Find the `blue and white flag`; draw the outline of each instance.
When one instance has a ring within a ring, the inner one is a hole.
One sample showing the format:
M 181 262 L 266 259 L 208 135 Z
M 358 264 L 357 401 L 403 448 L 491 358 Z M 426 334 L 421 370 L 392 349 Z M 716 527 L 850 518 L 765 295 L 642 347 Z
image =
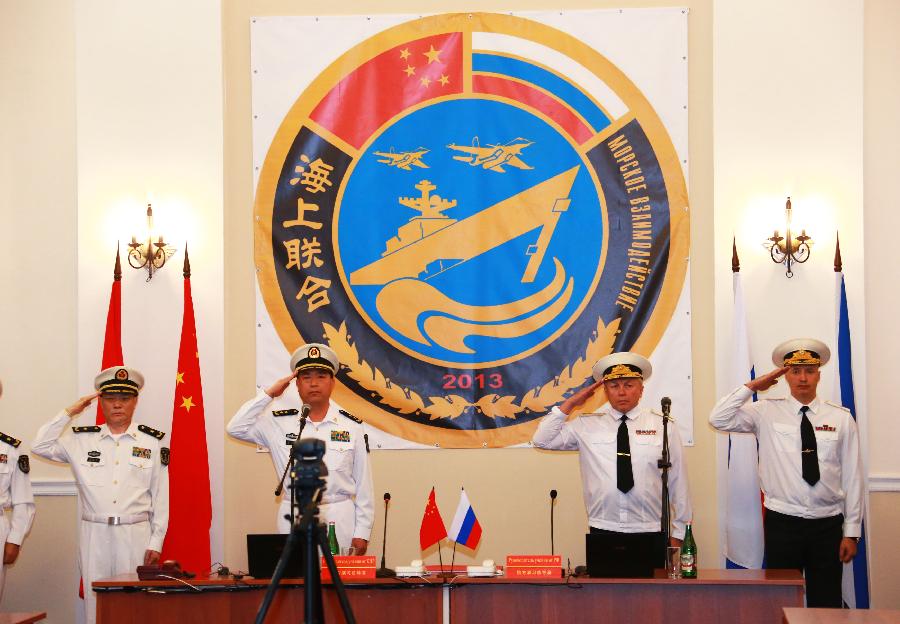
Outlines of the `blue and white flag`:
M 838 271 L 835 275 L 836 279 L 836 329 L 834 373 L 834 401 L 850 410 L 853 417 L 857 419 L 855 403 L 851 356 L 852 352 L 847 299 L 843 273 Z M 869 588 L 867 554 L 866 525 L 863 521 L 857 555 L 851 562 L 844 565 L 842 594 L 844 602 L 851 608 L 869 608 Z
M 457 543 L 472 549 L 476 548 L 481 537 L 482 530 L 464 489 L 462 489 L 459 503 L 453 520 L 450 528 L 448 537 Z
M 744 433 L 730 433 L 728 437 L 728 446 L 725 455 L 725 496 L 719 499 L 724 502 L 724 548 L 726 568 L 761 568 L 763 564 L 763 535 L 761 497 L 758 473 L 758 447 L 755 435 Z M 755 377 L 755 372 L 750 355 L 746 315 L 739 271 L 733 273 L 734 308 L 733 331 L 733 355 L 729 372 L 730 388 L 736 387 Z

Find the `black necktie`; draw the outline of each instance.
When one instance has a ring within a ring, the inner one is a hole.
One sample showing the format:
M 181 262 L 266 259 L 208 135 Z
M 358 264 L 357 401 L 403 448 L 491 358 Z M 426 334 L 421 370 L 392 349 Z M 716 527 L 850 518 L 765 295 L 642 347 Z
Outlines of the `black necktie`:
M 802 406 L 800 410 L 802 416 L 800 428 L 802 450 L 801 454 L 802 468 L 802 474 L 803 478 L 809 485 L 813 486 L 820 480 L 820 474 L 817 453 L 817 445 L 813 426 L 807 416 L 808 406 Z
M 617 488 L 625 494 L 633 488 L 634 482 L 632 469 L 628 429 L 626 424 L 627 416 L 623 414 L 618 428 L 617 439 Z

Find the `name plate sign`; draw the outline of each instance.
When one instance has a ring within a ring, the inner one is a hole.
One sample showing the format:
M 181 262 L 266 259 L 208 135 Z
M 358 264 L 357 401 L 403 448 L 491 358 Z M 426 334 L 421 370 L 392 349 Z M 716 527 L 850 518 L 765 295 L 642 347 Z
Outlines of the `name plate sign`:
M 506 560 L 505 575 L 508 578 L 534 579 L 547 578 L 562 578 L 561 555 L 508 555 Z
M 376 557 L 367 555 L 361 556 L 336 556 L 334 558 L 338 573 L 342 580 L 352 581 L 357 580 L 372 579 L 376 578 Z M 323 556 L 320 563 L 321 567 L 321 578 L 323 582 L 330 582 L 332 578 Z

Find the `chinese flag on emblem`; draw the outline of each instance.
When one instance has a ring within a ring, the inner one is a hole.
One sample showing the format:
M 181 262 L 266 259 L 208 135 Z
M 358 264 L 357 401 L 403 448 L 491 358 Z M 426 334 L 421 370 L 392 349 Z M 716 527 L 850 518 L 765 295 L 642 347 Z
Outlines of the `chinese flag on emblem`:
M 345 57 L 347 75 L 326 94 L 310 115 L 312 119 L 354 147 L 360 148 L 374 131 L 403 110 L 426 101 L 462 92 L 462 61 L 463 33 L 453 32 L 423 38 L 398 45 L 354 67 L 359 58 Z
M 177 559 L 185 570 L 203 573 L 210 568 L 210 548 L 209 535 L 212 511 L 206 433 L 198 348 L 190 280 L 190 266 L 186 245 L 184 269 L 184 313 L 176 379 L 170 447 L 169 478 L 170 488 L 170 517 L 161 559 Z
M 447 532 L 436 503 L 434 487 L 432 489 L 428 499 L 420 528 L 420 541 L 421 551 L 425 550 L 434 544 L 447 537 Z

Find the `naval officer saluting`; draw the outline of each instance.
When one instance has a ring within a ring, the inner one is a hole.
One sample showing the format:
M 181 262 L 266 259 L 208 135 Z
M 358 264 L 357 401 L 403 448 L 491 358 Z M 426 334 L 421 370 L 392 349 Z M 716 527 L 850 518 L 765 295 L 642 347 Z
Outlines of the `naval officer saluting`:
M 86 621 L 90 624 L 96 621 L 96 601 L 91 586 L 93 581 L 124 573 L 133 573 L 137 566 L 158 563 L 169 519 L 169 486 L 168 477 L 169 449 L 163 445 L 164 432 L 133 422 L 133 416 L 144 381 L 141 372 L 126 366 L 115 366 L 101 371 L 94 380 L 95 393 L 82 397 L 39 429 L 31 450 L 38 456 L 69 464 L 77 484 L 81 511 L 79 543 L 80 570 L 84 584 Z M 106 422 L 101 425 L 69 427 L 70 419 L 78 415 L 98 396 Z
M 273 401 L 282 395 L 295 380 L 300 399 L 311 408 L 301 438 L 315 438 L 325 442 L 326 448 L 324 459 L 328 472 L 326 479 L 327 486 L 320 509 L 323 522 L 335 522 L 336 536 L 341 547 L 353 547 L 357 555 L 365 554 L 374 520 L 373 485 L 362 420 L 331 404 L 330 398 L 336 383 L 334 376 L 340 366 L 337 354 L 325 344 L 312 343 L 301 346 L 293 353 L 290 362 L 291 374 L 277 381 L 266 390 L 261 390 L 240 408 L 227 426 L 228 433 L 237 439 L 258 444 L 269 449 L 276 473 L 280 476 L 285 470 L 293 443 L 297 438 L 300 425 L 297 409 L 272 409 Z M 286 533 L 290 530 L 290 495 L 284 494 L 278 512 L 277 524 L 279 532 Z

